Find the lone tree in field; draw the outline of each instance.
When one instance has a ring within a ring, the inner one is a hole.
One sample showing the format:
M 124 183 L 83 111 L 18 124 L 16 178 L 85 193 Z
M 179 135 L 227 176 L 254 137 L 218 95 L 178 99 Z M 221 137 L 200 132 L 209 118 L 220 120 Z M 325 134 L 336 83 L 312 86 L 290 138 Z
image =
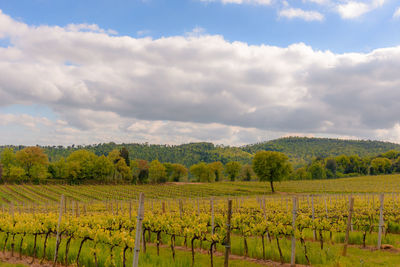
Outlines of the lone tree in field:
M 280 181 L 288 176 L 291 171 L 291 166 L 286 155 L 280 152 L 270 151 L 260 151 L 255 154 L 253 161 L 253 169 L 260 181 L 269 181 L 271 188 L 272 192 L 274 192 L 273 181 Z

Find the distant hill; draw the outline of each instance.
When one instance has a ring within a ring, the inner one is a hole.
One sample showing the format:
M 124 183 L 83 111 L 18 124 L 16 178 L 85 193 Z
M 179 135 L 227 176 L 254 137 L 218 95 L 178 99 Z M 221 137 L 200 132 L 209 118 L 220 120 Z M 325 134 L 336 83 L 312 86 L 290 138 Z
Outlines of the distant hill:
M 376 156 L 382 153 L 393 149 L 400 151 L 400 145 L 388 142 L 364 140 L 350 140 L 319 138 L 293 137 L 288 137 L 240 147 L 223 146 L 205 142 L 176 145 L 133 144 L 119 144 L 111 143 L 83 146 L 71 146 L 67 147 L 57 146 L 47 146 L 43 147 L 51 161 L 57 160 L 61 157 L 66 157 L 72 152 L 79 149 L 86 149 L 91 151 L 98 155 L 107 154 L 114 149 L 127 148 L 132 159 L 144 159 L 150 161 L 157 159 L 162 162 L 172 162 L 179 163 L 190 166 L 201 161 L 207 162 L 220 161 L 225 164 L 230 161 L 239 161 L 243 163 L 250 163 L 254 153 L 261 150 L 279 151 L 285 153 L 296 167 L 306 164 L 316 157 L 324 157 L 342 155 L 340 154 L 352 155 L 356 154 L 362 157 L 369 156 Z M 16 151 L 25 148 L 22 146 L 12 146 Z M 1 146 L 0 149 L 1 152 L 5 146 Z
M 144 144 L 119 144 L 111 143 L 83 146 L 71 146 L 67 147 L 57 146 L 45 146 L 43 147 L 46 153 L 49 157 L 50 161 L 55 161 L 62 157 L 66 158 L 71 153 L 79 149 L 86 149 L 93 152 L 97 155 L 107 155 L 110 151 L 124 147 L 128 149 L 131 159 L 142 159 L 150 161 L 157 159 L 162 162 L 181 163 L 188 167 L 202 161 L 209 163 L 209 162 L 220 161 L 224 164 L 230 161 L 239 161 L 243 163 L 251 163 L 252 155 L 238 147 L 221 146 L 217 146 L 211 143 L 202 142 L 200 143 L 193 143 L 178 145 L 166 145 Z M 22 146 L 10 146 L 16 151 L 25 148 Z M 0 146 L 0 151 L 5 148 Z
M 357 154 L 361 157 L 372 156 L 376 156 L 384 152 L 391 150 L 400 150 L 400 145 L 398 144 L 388 142 L 365 140 L 349 140 L 325 138 L 290 137 L 286 137 L 265 142 L 244 146 L 241 148 L 247 152 L 253 154 L 258 151 L 263 150 L 277 151 L 282 152 L 289 156 L 295 165 L 302 165 L 309 162 L 316 157 L 320 157 L 337 156 L 342 154 L 349 155 L 353 155 Z

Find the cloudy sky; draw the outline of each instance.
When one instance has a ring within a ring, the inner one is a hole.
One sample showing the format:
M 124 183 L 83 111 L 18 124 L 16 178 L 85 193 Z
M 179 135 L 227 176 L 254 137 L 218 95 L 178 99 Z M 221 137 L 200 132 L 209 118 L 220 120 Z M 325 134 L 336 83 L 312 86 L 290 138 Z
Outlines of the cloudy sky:
M 258 142 L 291 135 L 387 140 L 400 143 L 400 4 L 398 0 L 178 0 L 86 0 L 22 0 L 18 1 L 0 0 L 0 144 L 53 145 L 88 144 L 103 142 L 141 142 L 177 144 L 195 141 L 210 141 L 218 144 L 237 145 Z

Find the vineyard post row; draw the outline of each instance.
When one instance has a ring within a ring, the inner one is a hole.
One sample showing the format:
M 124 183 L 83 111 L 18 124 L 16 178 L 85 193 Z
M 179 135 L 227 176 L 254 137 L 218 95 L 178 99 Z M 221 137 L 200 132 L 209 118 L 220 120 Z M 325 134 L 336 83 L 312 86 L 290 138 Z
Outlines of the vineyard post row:
M 383 215 L 384 194 L 381 194 L 379 199 L 380 203 L 379 214 L 379 219 L 378 248 L 380 248 L 383 229 L 384 228 Z M 351 230 L 352 221 L 351 223 L 354 202 L 354 198 L 350 195 L 349 202 L 349 209 L 348 224 L 347 224 L 345 248 L 347 247 L 349 230 L 350 232 Z M 114 210 L 112 200 L 109 206 L 106 202 L 106 211 L 118 214 L 120 207 L 122 212 L 124 212 L 122 202 L 115 202 L 116 211 Z M 293 200 L 293 226 L 296 222 L 296 210 L 299 203 L 295 197 Z M 75 215 L 78 217 L 80 213 L 79 208 L 79 203 L 76 201 L 72 202 L 71 209 L 73 214 L 75 206 Z M 184 201 L 181 199 L 176 203 L 179 208 L 179 215 L 180 213 L 181 218 L 184 212 Z M 62 195 L 59 207 L 60 211 L 59 224 L 62 216 L 62 209 L 67 210 Z M 236 209 L 239 209 L 244 203 L 244 199 L 235 198 Z M 166 211 L 166 203 L 168 203 L 168 207 L 172 206 L 169 199 L 168 202 L 164 201 L 160 201 L 163 209 L 164 214 Z M 228 214 L 231 214 L 233 210 L 232 205 L 233 204 L 232 200 L 228 200 Z M 314 221 L 314 197 L 317 195 L 311 195 L 312 216 Z M 9 207 L 9 211 L 14 219 L 14 205 L 12 202 Z M 213 207 L 214 199 L 210 199 L 212 215 L 215 212 Z M 265 204 L 266 200 L 265 196 L 262 200 L 263 209 L 265 215 Z M 143 203 L 141 206 L 144 208 L 144 200 L 140 198 L 138 203 Z M 295 252 L 293 242 L 292 244 L 292 259 Z M 226 246 L 228 254 L 230 245 L 227 241 Z M 202 199 L 203 210 L 206 210 L 204 200 Z M 199 213 L 199 198 L 196 199 L 198 210 Z M 228 220 L 227 225 L 227 230 L 230 230 L 230 223 Z M 83 207 L 83 211 L 86 212 L 86 205 L 84 202 Z M 308 205 L 310 205 L 310 196 L 307 196 Z M 281 206 L 283 209 L 283 198 L 281 198 Z M 131 202 L 129 202 L 129 210 L 131 213 Z M 373 204 L 375 200 L 374 195 L 372 195 Z M 280 199 L 272 198 L 276 202 Z M 49 207 L 45 205 L 45 212 Z M 143 216 L 138 215 L 138 220 Z M 257 199 L 260 204 L 261 199 Z M 56 256 L 57 254 L 57 244 L 56 246 Z M 141 229 L 136 231 L 140 233 Z M 290 263 L 294 265 L 295 261 Z M 368 196 L 368 204 L 369 202 L 369 194 Z M 303 196 L 303 200 L 305 200 L 305 196 Z M 154 204 L 152 200 L 150 204 Z M 288 205 L 286 205 L 286 209 L 288 209 Z M 293 231 L 292 242 L 294 235 Z M 393 199 L 394 201 L 394 195 L 392 195 Z M 177 213 L 178 211 L 173 211 Z M 138 239 L 140 243 L 140 239 Z
M 104 203 L 105 211 L 118 215 L 118 212 L 123 209 L 122 205 L 131 205 L 131 201 L 138 203 L 138 199 L 133 199 L 119 200 L 111 198 L 103 200 L 99 200 L 79 201 L 71 198 L 65 197 L 64 208 L 64 213 L 68 212 L 68 206 L 70 207 L 70 211 L 78 217 L 81 213 L 85 214 L 90 206 Z M 305 200 L 311 209 L 316 198 L 324 197 L 325 207 L 327 207 L 327 199 L 329 199 L 329 203 L 331 206 L 332 200 L 336 200 L 344 199 L 348 195 L 364 197 L 368 205 L 372 202 L 372 206 L 374 209 L 376 204 L 375 197 L 376 193 L 355 193 L 351 194 L 301 194 L 297 195 L 299 199 L 298 205 L 302 204 Z M 39 203 L 33 202 L 10 202 L 6 204 L 1 204 L 3 212 L 8 207 L 9 211 L 12 207 L 20 213 L 24 210 L 31 213 L 40 212 L 56 211 L 58 206 L 54 201 L 52 202 L 43 202 Z M 245 199 L 256 198 L 260 205 L 260 210 L 262 207 L 262 199 L 268 199 L 276 202 L 278 197 L 274 196 L 258 195 L 260 196 L 243 196 L 239 197 L 235 196 L 212 197 L 216 201 L 219 199 L 233 199 L 235 205 L 232 205 L 235 211 L 245 204 Z M 204 207 L 204 201 L 211 199 L 206 197 L 202 198 L 182 198 L 176 201 L 182 200 L 184 207 L 187 202 L 193 201 L 193 207 L 197 206 L 198 214 L 200 211 L 200 202 Z M 162 199 L 149 199 L 145 202 L 151 204 L 153 210 L 154 208 L 154 203 L 158 201 L 162 204 L 159 205 L 165 205 L 165 209 L 175 200 L 167 197 Z M 289 202 L 290 196 L 286 197 L 280 196 L 281 207 L 284 208 L 284 203 L 286 200 L 286 209 L 289 213 Z M 398 199 L 399 193 L 391 193 L 393 205 L 395 204 Z

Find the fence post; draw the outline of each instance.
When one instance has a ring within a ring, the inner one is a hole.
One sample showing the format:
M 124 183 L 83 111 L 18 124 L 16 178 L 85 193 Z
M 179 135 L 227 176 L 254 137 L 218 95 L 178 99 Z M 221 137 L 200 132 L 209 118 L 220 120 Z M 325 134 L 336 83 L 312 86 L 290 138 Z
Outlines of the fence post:
M 214 234 L 214 201 L 212 197 L 210 201 L 211 203 L 211 226 L 212 234 Z
M 381 194 L 380 197 L 380 211 L 379 222 L 378 237 L 378 241 L 377 248 L 380 249 L 381 247 L 382 231 L 384 226 L 383 217 L 383 212 L 384 198 L 384 194 Z
M 295 232 L 296 226 L 295 224 L 297 212 L 297 199 L 295 196 L 293 199 L 293 211 L 292 216 L 293 214 L 292 222 L 293 232 L 292 236 L 291 249 L 291 267 L 292 267 L 296 266 L 295 261 Z
M 349 214 L 347 224 L 346 234 L 345 238 L 345 242 L 343 251 L 342 255 L 345 256 L 346 256 L 348 243 L 349 239 L 349 233 L 351 225 L 352 216 L 354 203 L 354 198 L 352 197 L 350 197 L 349 204 Z
M 133 219 L 132 218 L 132 200 L 130 200 L 129 203 L 129 220 Z
M 57 259 L 58 255 L 58 251 L 60 239 L 60 226 L 62 217 L 62 213 L 64 204 L 64 195 L 61 195 L 60 205 L 59 212 L 59 216 L 57 228 L 56 245 L 55 251 L 54 260 L 53 266 L 56 266 Z
M 328 218 L 329 214 L 328 216 L 328 210 L 326 196 L 324 196 L 325 210 L 326 214 L 326 218 Z
M 314 201 L 314 197 L 315 196 L 311 195 L 311 199 L 312 213 L 312 221 L 314 224 L 315 216 Z M 314 240 L 318 239 L 317 238 L 316 234 L 316 230 L 314 227 L 313 232 Z
M 183 203 L 181 199 L 179 201 L 179 208 L 180 218 L 182 218 L 184 212 L 183 209 Z
M 227 234 L 225 242 L 225 252 L 224 267 L 228 267 L 229 265 L 228 260 L 229 262 L 230 244 L 230 237 L 231 225 L 232 207 L 232 200 L 228 200 L 228 204 L 227 225 L 226 224 L 227 230 Z
M 139 206 L 137 216 L 137 221 L 135 239 L 134 255 L 133 260 L 133 267 L 137 267 L 138 266 L 140 247 L 140 239 L 142 235 L 142 224 L 144 213 L 144 193 L 140 193 L 139 204 Z

